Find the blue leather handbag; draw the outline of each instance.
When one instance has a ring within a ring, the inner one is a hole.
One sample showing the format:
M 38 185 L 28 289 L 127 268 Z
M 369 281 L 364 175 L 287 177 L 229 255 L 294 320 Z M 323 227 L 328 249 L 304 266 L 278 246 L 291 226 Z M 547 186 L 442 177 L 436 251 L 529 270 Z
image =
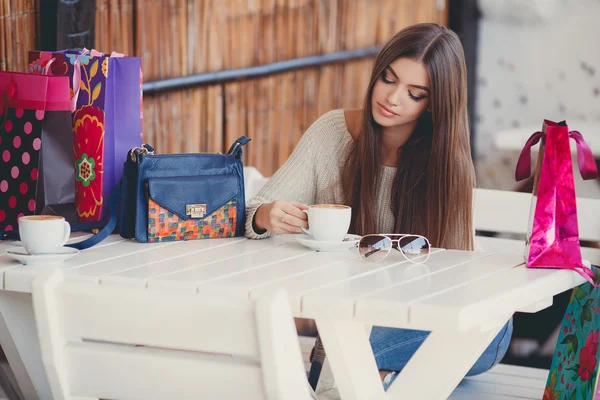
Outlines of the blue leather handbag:
M 109 202 L 110 218 L 100 232 L 84 241 L 67 245 L 81 250 L 94 246 L 116 230 L 123 238 L 133 238 L 142 243 L 243 236 L 245 228 L 245 204 L 242 149 L 251 139 L 243 136 L 234 142 L 227 154 L 194 153 L 186 154 L 154 154 L 154 149 L 147 144 L 130 150 L 124 166 L 123 178 L 112 192 Z

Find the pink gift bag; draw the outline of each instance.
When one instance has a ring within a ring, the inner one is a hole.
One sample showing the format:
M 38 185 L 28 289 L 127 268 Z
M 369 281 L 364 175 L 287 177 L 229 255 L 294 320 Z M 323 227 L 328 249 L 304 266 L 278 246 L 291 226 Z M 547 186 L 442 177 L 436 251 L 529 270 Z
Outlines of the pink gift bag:
M 73 162 L 73 146 L 71 130 L 71 104 L 68 78 L 26 74 L 6 71 L 0 71 L 0 239 L 17 230 L 18 219 L 23 215 L 38 214 L 61 215 L 71 222 L 76 221 L 75 206 L 75 172 Z
M 565 121 L 557 123 L 545 119 L 541 131 L 533 134 L 528 140 L 520 155 L 516 170 L 516 180 L 520 181 L 529 177 L 531 173 L 531 148 L 541 141 L 534 179 L 532 206 L 525 251 L 526 262 L 528 267 L 573 269 L 593 284 L 595 275 L 582 263 L 580 247 L 571 150 L 569 140 L 574 139 L 576 143 L 578 164 L 582 179 L 588 180 L 597 178 L 597 169 L 592 152 L 580 133 L 576 131 L 570 131 Z

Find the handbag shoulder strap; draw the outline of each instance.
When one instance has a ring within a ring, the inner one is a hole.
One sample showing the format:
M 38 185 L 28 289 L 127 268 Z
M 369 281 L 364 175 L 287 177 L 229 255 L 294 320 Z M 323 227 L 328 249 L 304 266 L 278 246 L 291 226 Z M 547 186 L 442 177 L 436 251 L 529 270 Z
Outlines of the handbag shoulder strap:
M 65 245 L 66 247 L 70 247 L 79 250 L 83 250 L 94 246 L 102 241 L 112 234 L 117 224 L 117 205 L 121 192 L 121 181 L 115 185 L 115 186 L 109 199 L 109 217 L 104 227 L 100 229 L 100 231 L 86 240 Z
M 242 136 L 236 140 L 231 146 L 227 154 L 232 156 L 238 159 L 241 159 L 242 153 L 242 149 L 247 143 L 251 141 L 251 139 L 245 136 Z

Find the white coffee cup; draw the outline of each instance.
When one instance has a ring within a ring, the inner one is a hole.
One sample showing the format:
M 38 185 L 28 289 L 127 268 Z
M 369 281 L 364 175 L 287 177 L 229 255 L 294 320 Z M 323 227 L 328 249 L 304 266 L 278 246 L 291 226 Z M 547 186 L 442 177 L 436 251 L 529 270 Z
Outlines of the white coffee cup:
M 307 211 L 305 210 L 308 216 L 309 229 L 303 229 L 304 232 L 312 236 L 316 241 L 333 242 L 341 242 L 347 233 L 351 222 L 351 207 L 343 205 L 329 204 L 310 205 Z
M 71 233 L 69 224 L 62 216 L 44 215 L 22 216 L 18 221 L 20 238 L 28 254 L 32 255 L 41 254 L 50 254 L 57 253 L 61 247 L 65 245 L 69 238 Z

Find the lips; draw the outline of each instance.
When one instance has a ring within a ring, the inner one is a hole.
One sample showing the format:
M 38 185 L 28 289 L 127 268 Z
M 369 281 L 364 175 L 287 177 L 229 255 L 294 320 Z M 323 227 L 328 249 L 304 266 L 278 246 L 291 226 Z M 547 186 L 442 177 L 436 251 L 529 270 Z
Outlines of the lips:
M 399 115 L 397 114 L 391 110 L 380 103 L 377 103 L 380 112 L 383 116 L 388 117 L 394 117 Z

